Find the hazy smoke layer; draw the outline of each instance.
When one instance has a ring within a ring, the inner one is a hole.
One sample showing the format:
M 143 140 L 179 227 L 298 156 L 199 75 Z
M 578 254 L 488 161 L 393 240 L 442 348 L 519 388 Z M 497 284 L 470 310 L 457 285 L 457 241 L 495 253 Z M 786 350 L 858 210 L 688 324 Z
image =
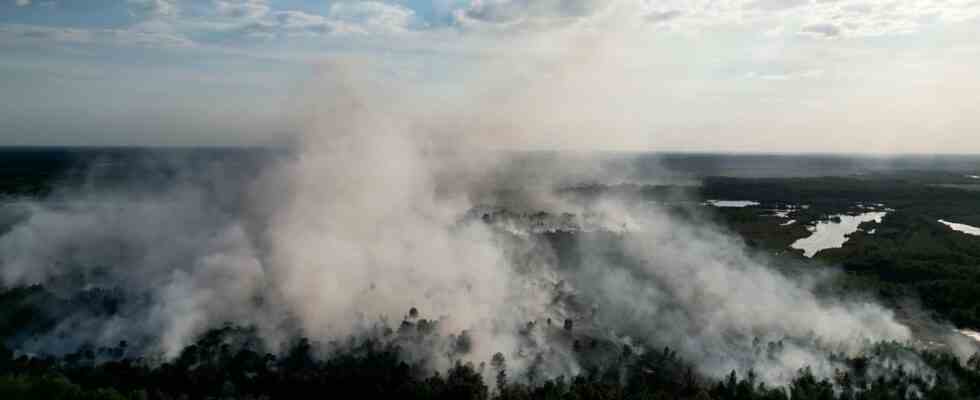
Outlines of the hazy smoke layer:
M 830 375 L 834 368 L 827 355 L 833 352 L 854 354 L 870 343 L 885 340 L 905 341 L 911 338 L 909 329 L 894 320 L 892 312 L 877 305 L 863 301 L 820 299 L 814 294 L 814 287 L 823 278 L 805 274 L 790 278 L 765 266 L 764 261 L 747 254 L 741 243 L 709 227 L 685 223 L 655 209 L 623 208 L 621 204 L 613 204 L 615 212 L 628 212 L 634 220 L 635 231 L 614 240 L 585 236 L 579 241 L 581 262 L 571 277 L 574 286 L 597 304 L 595 318 L 597 325 L 611 327 L 632 337 L 662 342 L 674 348 L 711 374 L 720 375 L 732 370 L 746 371 L 752 368 L 768 381 L 786 381 L 803 365 L 809 365 L 818 373 Z
M 591 340 L 636 347 L 669 345 L 713 375 L 754 368 L 770 381 L 779 381 L 807 363 L 829 374 L 831 351 L 858 352 L 873 340 L 908 340 L 911 333 L 886 310 L 870 302 L 820 300 L 812 291 L 818 277 L 788 278 L 749 255 L 739 242 L 711 228 L 684 222 L 653 206 L 613 198 L 583 205 L 554 194 L 552 184 L 570 179 L 562 170 L 535 171 L 534 187 L 527 187 L 517 172 L 500 173 L 509 159 L 492 150 L 573 142 L 581 149 L 606 140 L 635 140 L 643 130 L 629 119 L 630 84 L 605 57 L 604 37 L 592 37 L 571 29 L 532 40 L 522 51 L 549 44 L 555 58 L 519 63 L 551 78 L 528 81 L 501 66 L 518 61 L 519 50 L 480 69 L 470 91 L 481 95 L 454 101 L 442 100 L 403 82 L 385 82 L 356 76 L 357 64 L 331 63 L 308 97 L 305 135 L 289 158 L 271 163 L 262 174 L 228 188 L 220 175 L 143 195 L 141 190 L 82 191 L 61 196 L 63 201 L 26 203 L 23 219 L 0 238 L 0 276 L 6 286 L 44 282 L 66 290 L 72 286 L 118 288 L 131 295 L 112 318 L 78 312 L 52 335 L 24 348 L 49 351 L 69 350 L 81 343 L 139 339 L 145 349 L 173 355 L 205 329 L 226 322 L 255 325 L 272 348 L 297 334 L 325 341 L 374 332 L 379 325 L 396 326 L 412 306 L 439 320 L 438 328 L 445 338 L 465 330 L 472 343 L 457 356 L 480 362 L 501 351 L 518 372 L 534 364 L 550 375 L 576 373 L 581 367 L 573 348 Z M 594 216 L 601 231 L 578 235 L 561 243 L 470 217 L 475 207 L 502 199 L 501 190 L 524 189 L 509 198 L 521 208 Z M 424 356 L 438 369 L 450 361 L 439 348 Z M 563 339 L 553 333 L 567 319 L 574 325 Z M 616 175 L 597 166 L 588 180 Z M 500 18 L 503 12 L 486 9 L 481 18 Z

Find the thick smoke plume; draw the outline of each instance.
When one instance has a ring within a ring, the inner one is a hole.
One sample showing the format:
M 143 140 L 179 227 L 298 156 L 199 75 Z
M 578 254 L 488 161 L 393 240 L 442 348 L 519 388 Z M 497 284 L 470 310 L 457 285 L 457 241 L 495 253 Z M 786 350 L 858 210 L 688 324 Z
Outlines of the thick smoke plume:
M 557 184 L 576 180 L 559 162 L 531 172 L 514 166 L 508 149 L 590 149 L 634 147 L 650 144 L 635 113 L 642 112 L 628 71 L 616 67 L 623 57 L 613 43 L 620 35 L 594 33 L 595 20 L 534 36 L 494 55 L 460 83 L 473 96 L 461 97 L 429 92 L 408 82 L 377 79 L 355 60 L 326 62 L 298 109 L 304 134 L 287 156 L 269 161 L 257 176 L 229 176 L 222 168 L 195 169 L 196 178 L 168 180 L 164 188 L 72 188 L 45 200 L 12 205 L 19 221 L 0 237 L 0 276 L 4 285 L 45 284 L 66 293 L 77 286 L 124 291 L 118 312 L 109 316 L 82 310 L 71 315 L 50 336 L 23 343 L 24 351 L 69 351 L 81 344 L 131 340 L 147 352 L 172 357 L 204 330 L 227 322 L 255 326 L 271 350 L 302 334 L 324 344 L 397 326 L 413 306 L 434 320 L 445 342 L 413 350 L 415 356 L 443 369 L 455 358 L 481 363 L 499 351 L 517 373 L 533 369 L 547 375 L 575 374 L 583 367 L 575 348 L 591 343 L 638 350 L 671 346 L 712 376 L 753 368 L 773 383 L 786 379 L 806 364 L 829 376 L 835 352 L 858 353 L 875 341 L 910 341 L 912 333 L 886 309 L 865 300 L 823 300 L 814 293 L 822 277 L 814 275 L 787 276 L 772 269 L 733 238 L 708 225 L 693 224 L 654 205 L 620 197 L 580 202 L 558 194 Z M 503 227 L 484 207 L 567 213 L 571 227 L 594 227 L 575 234 L 535 235 L 519 222 Z M 620 171 L 610 171 L 598 163 L 572 169 L 586 181 L 621 178 Z

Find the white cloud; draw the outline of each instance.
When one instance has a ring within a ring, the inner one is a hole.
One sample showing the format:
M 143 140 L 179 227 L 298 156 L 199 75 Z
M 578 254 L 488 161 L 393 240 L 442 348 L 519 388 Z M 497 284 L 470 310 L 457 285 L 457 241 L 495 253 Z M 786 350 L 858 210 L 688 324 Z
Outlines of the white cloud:
M 306 29 L 314 29 L 326 26 L 328 19 L 320 15 L 306 13 L 299 11 L 281 11 L 274 13 L 274 18 L 278 21 L 281 27 L 292 30 L 297 29 L 301 30 Z
M 16 6 L 21 7 L 31 5 L 31 0 L 16 0 L 15 3 Z
M 270 13 L 271 7 L 266 0 L 216 0 L 215 5 L 217 12 L 220 16 L 233 18 L 246 19 L 257 19 L 265 16 Z
M 82 43 L 91 41 L 91 32 L 87 30 L 74 28 L 63 28 L 47 27 L 13 24 L 0 25 L 0 37 L 8 40 L 13 39 L 42 40 L 51 40 L 61 42 L 71 42 Z
M 127 2 L 133 15 L 143 18 L 168 17 L 175 16 L 178 11 L 177 0 L 127 0 Z
M 684 13 L 679 10 L 666 10 L 664 11 L 655 11 L 649 12 L 646 16 L 646 20 L 650 22 L 657 23 L 666 22 L 682 16 Z
M 289 9 L 275 9 L 268 0 L 208 0 L 207 7 L 187 7 L 193 11 L 182 15 L 179 5 L 189 6 L 193 3 L 184 3 L 177 0 L 123 0 L 134 16 L 138 16 L 140 20 L 127 28 L 118 29 L 119 33 L 129 32 L 135 43 L 152 43 L 152 38 L 165 39 L 175 44 L 192 44 L 190 37 L 195 37 L 199 40 L 222 40 L 225 45 L 232 43 L 235 39 L 262 39 L 267 40 L 297 37 L 314 37 L 328 35 L 390 35 L 404 33 L 426 26 L 417 17 L 414 10 L 398 4 L 375 1 L 342 1 L 333 3 L 324 15 Z M 45 29 L 36 29 L 37 39 L 42 37 L 54 40 L 57 35 Z M 109 35 L 87 35 L 86 42 L 94 42 Z M 78 29 L 77 32 L 95 32 L 91 29 Z M 103 28 L 102 33 L 115 31 Z M 119 43 L 118 37 L 112 43 Z
M 968 0 L 709 0 L 472 0 L 460 2 L 439 1 L 440 14 L 463 32 L 484 30 L 503 31 L 552 28 L 582 21 L 600 21 L 618 29 L 624 24 L 646 24 L 662 30 L 693 33 L 736 28 L 742 31 L 755 31 L 772 36 L 793 35 L 836 39 L 913 33 L 938 24 L 967 21 L 980 17 L 980 1 Z M 321 14 L 285 8 L 267 0 L 115 0 L 140 19 L 129 27 L 141 32 L 151 32 L 201 40 L 228 40 L 239 34 L 244 38 L 284 38 L 301 36 L 312 37 L 324 35 L 391 35 L 442 27 L 444 22 L 424 20 L 401 0 L 335 1 Z M 32 0 L 16 0 L 18 5 L 30 4 Z
M 257 56 L 291 63 L 320 62 L 339 46 L 357 58 L 369 54 L 371 74 L 394 74 L 429 84 L 426 89 L 454 94 L 465 91 L 453 83 L 460 76 L 481 72 L 485 62 L 520 46 L 520 53 L 547 60 L 567 56 L 574 61 L 556 63 L 506 59 L 492 64 L 513 74 L 502 79 L 526 80 L 532 84 L 577 88 L 566 70 L 586 61 L 605 73 L 573 74 L 603 79 L 602 87 L 624 89 L 630 96 L 566 96 L 522 101 L 514 112 L 561 103 L 559 112 L 535 111 L 561 116 L 558 125 L 594 114 L 594 108 L 614 105 L 621 119 L 603 119 L 596 129 L 639 133 L 634 136 L 674 150 L 691 146 L 692 136 L 720 135 L 718 143 L 747 143 L 739 147 L 777 150 L 777 144 L 738 138 L 738 132 L 785 132 L 791 143 L 811 141 L 822 150 L 842 149 L 849 136 L 873 137 L 863 131 L 902 132 L 911 144 L 925 133 L 936 134 L 958 127 L 964 131 L 974 122 L 977 79 L 966 70 L 980 59 L 974 39 L 980 25 L 969 21 L 977 16 L 977 1 L 869 0 L 812 1 L 797 5 L 731 0 L 617 0 L 584 2 L 575 7 L 557 0 L 489 0 L 447 4 L 443 24 L 427 24 L 420 15 L 405 7 L 406 2 L 344 1 L 323 8 L 320 13 L 284 8 L 278 2 L 215 0 L 181 0 L 178 9 L 116 29 L 39 27 L 0 25 L 0 40 L 30 44 L 57 43 L 155 47 L 200 46 L 200 54 Z M 650 129 L 633 129 L 650 109 L 657 112 Z M 523 35 L 525 27 L 560 28 L 543 34 Z M 449 25 L 453 15 L 484 30 Z M 583 108 L 569 111 L 568 98 L 582 99 Z M 886 40 L 862 40 L 872 36 L 900 35 Z M 877 143 L 869 138 L 853 145 L 871 147 Z M 713 148 L 714 144 L 706 139 L 693 147 Z M 888 99 L 889 111 L 879 107 L 880 99 Z M 115 0 L 116 11 L 129 0 Z M 64 12 L 64 2 L 50 12 Z M 256 47 L 238 45 L 261 41 Z
M 276 11 L 269 14 L 267 18 L 263 18 L 252 21 L 242 28 L 247 36 L 269 39 L 284 36 L 319 36 L 331 30 L 331 22 L 323 16 L 299 11 Z
M 370 1 L 361 1 L 357 2 L 342 2 L 333 4 L 325 15 L 314 14 L 295 10 L 274 11 L 261 14 L 253 14 L 251 22 L 240 28 L 247 36 L 270 39 L 280 37 L 339 35 L 355 34 L 359 35 L 396 34 L 409 31 L 417 23 L 414 11 L 399 5 Z
M 78 27 L 64 28 L 13 24 L 4 26 L 0 33 L 5 40 L 29 40 L 34 42 L 75 43 L 138 46 L 194 46 L 196 40 L 202 43 L 218 43 L 222 46 L 229 46 L 240 40 L 260 39 L 267 40 L 301 37 L 313 38 L 328 35 L 394 35 L 425 27 L 413 10 L 399 4 L 374 1 L 342 1 L 333 3 L 323 15 L 292 9 L 276 9 L 266 0 L 149 0 L 116 0 L 111 7 L 122 7 L 135 17 L 126 27 Z M 53 12 L 66 12 L 56 7 Z
M 751 79 L 765 81 L 793 81 L 807 79 L 814 79 L 822 77 L 826 74 L 822 69 L 807 69 L 805 70 L 790 71 L 771 73 L 750 73 L 746 78 Z
M 943 23 L 960 22 L 980 17 L 980 2 L 974 1 L 953 0 L 942 2 L 927 0 L 911 0 L 895 1 L 879 0 L 877 1 L 841 1 L 830 3 L 819 3 L 814 6 L 814 12 L 808 14 L 806 27 L 817 28 L 828 28 L 832 25 L 837 28 L 837 34 L 841 36 L 856 37 L 914 33 L 932 25 Z M 833 29 L 825 29 L 825 32 L 833 32 Z
M 15 24 L 2 24 L 0 28 L 0 41 L 43 41 L 70 44 L 91 44 L 123 46 L 158 47 L 193 47 L 195 43 L 182 36 L 168 33 L 144 31 L 128 29 L 97 29 L 50 27 Z
M 830 38 L 840 36 L 841 32 L 841 28 L 834 24 L 830 23 L 814 23 L 802 27 L 800 32 L 804 34 Z
M 328 16 L 335 28 L 335 32 L 360 33 L 368 34 L 377 33 L 394 33 L 407 31 L 415 22 L 416 16 L 414 11 L 401 5 L 371 1 L 360 1 L 356 2 L 343 2 L 332 4 Z
M 921 0 L 738 0 L 721 2 L 709 0 L 665 0 L 642 4 L 651 22 L 668 23 L 682 29 L 698 31 L 726 26 L 756 27 L 770 32 L 797 33 L 825 38 L 836 37 L 863 37 L 915 33 L 932 25 L 968 21 L 980 17 L 980 1 L 970 0 L 951 0 L 945 1 Z
M 549 27 L 589 17 L 606 7 L 618 3 L 625 3 L 624 1 L 608 0 L 473 0 L 453 12 L 454 20 L 457 25 L 467 28 L 508 28 Z
M 802 6 L 810 4 L 810 0 L 754 0 L 745 5 L 745 8 L 750 9 L 756 9 L 766 11 L 779 11 Z

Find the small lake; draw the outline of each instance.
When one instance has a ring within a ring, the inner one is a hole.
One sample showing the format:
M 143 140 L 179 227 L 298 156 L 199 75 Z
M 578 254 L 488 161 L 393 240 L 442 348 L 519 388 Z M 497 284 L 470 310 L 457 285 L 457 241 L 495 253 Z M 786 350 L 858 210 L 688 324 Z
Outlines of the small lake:
M 868 212 L 857 215 L 836 215 L 840 222 L 828 221 L 819 221 L 815 227 L 811 227 L 812 234 L 808 237 L 802 238 L 793 243 L 790 247 L 803 250 L 806 257 L 812 257 L 818 252 L 825 249 L 842 247 L 847 240 L 848 235 L 858 230 L 858 226 L 864 222 L 873 221 L 880 222 L 887 212 Z
M 938 220 L 938 222 L 946 225 L 952 229 L 956 231 L 962 232 L 971 235 L 980 236 L 980 228 L 964 224 L 956 223 L 951 222 L 943 220 Z
M 978 342 L 980 342 L 980 332 L 975 331 L 971 330 L 957 330 L 957 332 L 974 340 Z
M 740 208 L 752 206 L 757 206 L 761 204 L 755 201 L 741 200 L 707 200 L 704 204 L 716 207 L 729 208 Z

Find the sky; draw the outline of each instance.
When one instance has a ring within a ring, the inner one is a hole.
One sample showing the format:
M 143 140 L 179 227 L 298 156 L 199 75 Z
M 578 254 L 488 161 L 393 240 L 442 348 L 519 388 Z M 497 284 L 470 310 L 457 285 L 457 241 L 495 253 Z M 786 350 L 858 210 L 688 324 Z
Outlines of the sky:
M 472 100 L 500 91 L 511 107 L 493 107 L 494 113 L 538 112 L 544 122 L 525 129 L 563 130 L 573 126 L 609 131 L 605 141 L 535 140 L 528 147 L 646 151 L 945 153 L 980 153 L 980 0 L 443 0 L 339 1 L 315 0 L 0 0 L 0 145 L 181 146 L 278 145 L 302 130 L 308 98 L 339 95 L 316 90 L 322 74 L 336 73 L 336 60 L 343 60 L 352 73 L 432 111 L 446 104 L 468 104 L 476 114 L 490 103 Z

